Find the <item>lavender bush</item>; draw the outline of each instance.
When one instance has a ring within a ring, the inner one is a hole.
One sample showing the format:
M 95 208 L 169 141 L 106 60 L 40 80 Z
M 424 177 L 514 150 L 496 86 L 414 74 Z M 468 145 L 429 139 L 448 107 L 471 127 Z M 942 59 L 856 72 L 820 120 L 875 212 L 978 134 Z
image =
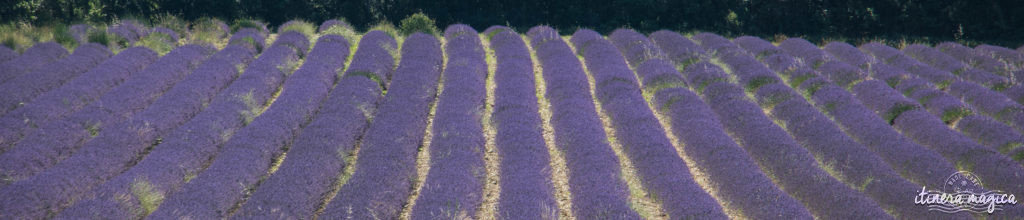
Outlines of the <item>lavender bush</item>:
M 556 145 L 567 161 L 575 161 L 568 164 L 569 174 L 569 189 L 572 194 L 573 210 L 576 217 L 587 219 L 599 218 L 640 219 L 639 215 L 629 208 L 627 187 L 620 177 L 620 165 L 607 140 L 589 92 L 588 81 L 579 60 L 572 53 L 571 48 L 562 40 L 554 29 L 546 26 L 533 27 L 527 34 L 543 70 L 542 74 L 548 89 L 544 96 L 550 101 L 552 114 L 551 122 L 554 128 Z
M 135 80 L 142 74 L 145 67 L 157 60 L 157 54 L 145 48 L 129 48 L 61 87 L 42 95 L 30 104 L 3 116 L 0 120 L 4 125 L 0 132 L 6 140 L 11 140 L 11 149 L 4 154 L 0 154 L 0 158 L 8 158 L 0 160 L 0 176 L 7 181 L 19 180 L 53 165 L 61 158 L 66 157 L 75 149 L 92 135 L 98 134 L 101 126 L 115 124 L 123 118 L 118 115 L 131 115 L 125 112 L 109 112 L 96 110 L 116 110 L 128 108 L 104 108 L 104 103 L 115 106 L 128 103 L 119 103 L 108 98 L 118 96 L 106 92 L 130 94 L 136 97 L 146 91 L 134 90 L 139 87 L 118 87 L 126 81 L 132 83 L 147 83 L 148 81 Z M 104 117 L 100 117 L 95 113 L 110 113 Z M 103 120 L 113 116 L 114 120 Z
M 596 86 L 595 91 L 603 109 L 610 118 L 617 137 L 624 151 L 634 164 L 644 187 L 662 202 L 662 207 L 672 218 L 727 218 L 716 201 L 694 182 L 687 166 L 669 140 L 655 115 L 648 107 L 642 95 L 636 78 L 617 48 L 609 41 L 602 38 L 600 34 L 591 30 L 581 29 L 574 34 L 572 39 L 586 39 L 593 35 L 592 41 L 575 41 L 577 51 L 582 51 L 586 66 L 593 78 Z
M 0 83 L 4 83 L 36 69 L 46 66 L 68 55 L 68 51 L 60 44 L 53 42 L 47 42 L 45 43 L 37 43 L 15 58 L 9 60 L 0 64 Z
M 446 44 L 445 49 L 448 59 L 444 73 L 445 77 L 444 87 L 438 98 L 432 131 L 434 135 L 430 148 L 430 168 L 415 204 L 412 209 L 412 218 L 419 219 L 450 218 L 476 216 L 476 211 L 482 200 L 482 190 L 484 178 L 486 172 L 483 159 L 484 141 L 481 119 L 486 92 L 485 84 L 487 69 L 482 46 L 477 32 L 467 25 L 456 24 L 448 27 L 445 31 Z
M 495 89 L 493 122 L 496 132 L 495 142 L 501 159 L 500 172 L 501 189 L 498 202 L 498 217 L 506 219 L 555 217 L 554 213 L 559 211 L 554 199 L 551 175 L 550 158 L 542 133 L 541 118 L 538 111 L 538 99 L 535 89 L 535 79 L 530 52 L 523 40 L 512 30 L 506 27 L 494 26 L 485 31 L 491 36 L 491 48 L 495 51 L 496 67 L 494 74 Z
M 429 109 L 435 99 L 442 68 L 442 52 L 440 42 L 429 34 L 412 34 L 403 42 L 401 63 L 395 71 L 388 94 L 379 107 L 379 113 L 373 117 L 373 122 L 362 137 L 362 144 L 355 166 L 356 171 L 333 199 L 329 203 L 321 218 L 371 218 L 375 216 L 383 218 L 397 218 L 405 202 L 412 191 L 412 182 L 416 177 L 416 155 L 426 133 Z M 314 176 L 314 180 L 319 180 L 319 191 L 326 192 L 335 179 L 339 178 L 345 162 L 351 159 L 354 144 L 359 138 L 361 130 L 350 128 L 344 139 L 338 139 L 339 145 L 316 146 L 317 151 L 329 156 L 316 156 L 327 165 L 316 164 L 304 165 L 325 170 L 323 176 Z M 351 115 L 338 108 L 330 115 L 336 115 L 330 120 L 361 121 L 370 120 L 362 115 Z M 335 134 L 334 125 L 325 121 L 321 128 L 324 133 Z M 367 85 L 372 91 L 379 92 L 376 85 Z M 309 206 L 305 212 L 312 213 L 317 207 Z M 319 194 L 312 194 L 313 199 L 319 200 Z
M 230 84 L 238 91 L 255 91 L 255 86 L 234 83 L 242 72 L 244 66 L 254 59 L 256 52 L 250 47 L 229 45 L 201 65 L 187 78 L 173 87 L 159 100 L 136 117 L 160 115 L 175 120 L 187 120 L 191 117 L 208 117 L 203 115 L 217 105 L 213 101 L 218 95 L 222 99 L 238 99 L 238 93 L 217 94 Z M 149 198 L 146 205 L 155 208 L 154 194 L 163 198 L 163 194 L 156 194 L 158 189 L 156 183 L 168 183 L 152 181 L 157 179 L 153 176 L 141 176 L 136 174 L 147 167 L 168 156 L 157 152 L 162 152 L 168 147 L 177 147 L 181 150 L 187 148 L 181 145 L 175 146 L 173 139 L 175 132 L 165 135 L 161 138 L 160 148 L 156 148 L 135 166 L 104 184 L 85 194 L 81 200 L 62 213 L 60 217 L 103 216 L 111 218 L 136 218 L 149 211 L 140 205 L 140 197 Z M 112 195 L 133 195 L 127 200 L 119 200 Z M 251 70 L 246 77 L 260 74 Z M 273 79 L 268 77 L 249 81 L 255 81 Z M 222 135 L 218 132 L 210 132 L 208 135 Z M 192 120 L 183 126 L 199 122 Z M 176 133 L 188 128 L 180 127 Z M 184 158 L 173 162 L 186 162 Z M 118 191 L 120 186 L 124 186 L 123 191 Z M 209 125 L 205 129 L 216 129 Z M 164 167 L 176 170 L 178 167 Z M 203 143 L 197 138 L 195 143 Z M 197 158 L 188 158 L 192 160 L 200 160 Z M 210 130 L 197 130 L 205 132 Z M 140 180 L 135 182 L 137 176 Z
M 43 93 L 60 86 L 109 58 L 113 54 L 103 46 L 96 44 L 86 44 L 77 48 L 74 53 L 52 63 L 6 81 L 0 85 L 0 94 L 4 94 L 0 99 L 0 115 L 5 114 L 28 103 L 37 96 Z
M 173 216 L 188 216 L 200 218 L 227 218 L 230 214 L 230 209 L 240 203 L 248 190 L 255 188 L 260 180 L 265 179 L 273 159 L 280 156 L 305 124 L 314 117 L 319 105 L 331 90 L 338 72 L 342 68 L 348 53 L 348 45 L 346 41 L 335 36 L 328 36 L 320 39 L 302 66 L 288 77 L 281 89 L 280 93 L 269 107 L 248 125 L 238 131 L 222 146 L 220 151 L 204 170 L 175 193 L 169 194 L 159 208 L 151 214 L 153 218 L 165 218 Z M 339 100 L 344 103 L 351 100 Z
M 4 213 L 13 213 L 13 216 L 33 216 L 42 215 L 48 212 L 55 213 L 67 206 L 69 202 L 77 200 L 87 195 L 92 188 L 126 169 L 135 162 L 139 161 L 146 148 L 160 146 L 172 137 L 164 136 L 177 128 L 210 103 L 208 98 L 200 98 L 192 95 L 210 96 L 216 92 L 215 87 L 190 87 L 194 85 L 183 84 L 182 87 L 174 88 L 174 96 L 164 95 L 152 105 L 125 122 L 101 133 L 85 145 L 73 156 L 63 161 L 52 168 L 27 179 L 15 183 L 0 191 L 0 195 L 21 194 L 8 200 L 0 201 L 4 208 L 18 209 L 18 212 L 9 212 L 5 209 Z M 256 73 L 242 76 L 239 80 L 250 83 L 235 83 L 234 93 L 221 93 L 222 99 L 236 101 L 241 108 L 228 110 L 232 114 L 231 120 L 241 124 L 244 105 L 242 96 L 255 91 L 256 87 L 251 85 L 265 85 L 265 101 L 277 84 L 273 77 L 282 78 L 277 67 L 289 53 L 294 53 L 288 46 L 279 46 L 281 51 L 276 57 L 270 53 L 260 57 L 277 63 L 265 64 L 278 75 L 273 75 L 263 78 Z M 210 132 L 193 127 L 184 127 L 180 130 L 200 131 L 219 138 L 220 132 Z M 232 64 L 228 76 L 236 76 L 238 68 Z M 10 201 L 19 201 L 17 206 L 6 206 Z M 220 128 L 207 124 L 204 129 L 215 129 Z M 215 122 L 209 119 L 200 119 L 204 122 Z M 283 35 L 280 40 L 287 40 L 287 35 Z M 175 170 L 176 165 L 167 167 Z M 171 147 L 185 148 L 180 145 Z M 202 82 L 197 85 L 208 85 Z M 170 134 L 177 136 L 181 134 Z
M 834 178 L 819 166 L 810 152 L 802 147 L 783 130 L 764 115 L 759 107 L 747 99 L 741 87 L 727 82 L 713 82 L 700 93 L 702 97 L 722 120 L 723 126 L 739 140 L 741 145 L 761 166 L 763 171 L 779 183 L 782 189 L 804 204 L 814 216 L 821 216 L 865 218 L 892 218 L 875 202 Z M 711 68 L 691 66 L 684 73 L 691 85 L 702 75 L 712 75 L 725 76 L 724 71 L 712 65 Z M 847 204 L 848 208 L 838 208 L 829 204 L 834 204 L 840 201 Z

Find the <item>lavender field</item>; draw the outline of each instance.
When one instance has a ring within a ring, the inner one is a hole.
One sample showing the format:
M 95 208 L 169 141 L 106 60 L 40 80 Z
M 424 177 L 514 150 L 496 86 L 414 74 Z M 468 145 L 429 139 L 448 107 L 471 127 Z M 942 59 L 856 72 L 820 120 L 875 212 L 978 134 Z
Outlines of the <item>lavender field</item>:
M 274 32 L 258 21 L 234 28 L 222 23 L 178 30 L 127 22 L 102 28 L 119 43 L 91 44 L 96 27 L 71 26 L 77 48 L 46 41 L 18 51 L 0 46 L 0 219 L 705 219 L 1024 219 L 1024 202 L 988 200 L 985 206 L 958 206 L 959 213 L 922 204 L 923 191 L 965 189 L 967 182 L 949 182 L 954 174 L 969 172 L 975 191 L 1024 196 L 1024 50 L 985 45 L 971 47 L 949 42 L 936 45 L 912 44 L 898 48 L 880 43 L 853 45 L 835 41 L 820 46 L 796 37 L 774 42 L 748 36 L 730 39 L 711 33 L 686 34 L 663 30 L 647 34 L 621 28 L 605 36 L 584 28 L 566 37 L 548 26 L 538 26 L 521 33 L 499 25 L 481 31 L 460 23 L 436 32 L 399 33 L 392 27 L 377 27 L 361 34 L 343 21 L 331 20 L 319 26 L 301 21 L 287 22 Z

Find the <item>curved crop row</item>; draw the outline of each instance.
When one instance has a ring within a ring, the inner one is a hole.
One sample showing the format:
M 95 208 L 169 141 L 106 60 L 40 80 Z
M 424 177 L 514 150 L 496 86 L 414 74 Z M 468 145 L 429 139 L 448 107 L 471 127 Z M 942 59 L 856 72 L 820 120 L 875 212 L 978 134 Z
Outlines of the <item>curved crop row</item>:
M 77 48 L 74 53 L 52 63 L 6 81 L 0 85 L 0 103 L 0 115 L 5 114 L 28 103 L 37 96 L 45 92 L 62 85 L 73 78 L 87 71 L 112 56 L 111 52 L 101 45 L 97 44 L 86 44 Z
M 887 77 L 897 77 L 904 78 L 895 85 L 890 83 L 889 86 L 901 92 L 907 97 L 918 101 L 927 111 L 940 118 L 944 123 L 954 125 L 955 129 L 988 147 L 1012 156 L 1015 149 L 1024 143 L 1024 137 L 1019 134 L 1011 127 L 986 116 L 974 114 L 960 99 L 940 90 L 926 80 L 915 78 L 895 69 L 886 68 L 879 70 L 892 72 L 886 73 L 873 72 L 871 76 L 881 80 Z
M 305 124 L 314 117 L 320 104 L 331 90 L 338 72 L 342 67 L 348 54 L 348 41 L 338 35 L 329 35 L 320 38 L 302 66 L 289 76 L 283 85 L 280 93 L 269 107 L 249 124 L 237 132 L 220 147 L 220 151 L 204 170 L 175 193 L 169 193 L 159 209 L 152 214 L 152 218 L 165 218 L 173 216 L 187 216 L 200 219 L 225 218 L 231 215 L 231 210 L 237 203 L 244 202 L 246 192 L 257 186 L 268 174 L 274 159 L 280 156 Z M 345 103 L 350 100 L 340 100 Z
M 657 31 L 650 34 L 650 39 L 663 51 L 667 58 L 677 64 L 676 66 L 685 67 L 696 62 L 705 60 L 707 58 L 706 53 L 701 46 L 681 35 L 671 31 L 664 30 L 660 31 Z
M 358 139 L 362 136 L 369 121 L 364 111 L 371 109 L 381 91 L 379 83 L 371 80 L 353 80 L 363 78 L 346 78 L 339 82 L 321 105 L 313 121 L 306 125 L 293 142 L 278 170 L 255 189 L 254 193 L 233 218 L 271 217 L 308 219 L 312 217 L 325 198 L 329 198 L 330 188 L 344 168 L 346 160 L 350 159 Z M 346 76 L 362 71 L 372 71 L 385 76 L 391 66 L 383 65 L 394 58 L 382 58 L 378 61 L 370 60 L 386 54 L 381 46 L 386 40 L 381 33 L 369 33 L 358 49 Z M 332 58 L 327 56 L 312 54 L 306 61 L 310 62 L 322 58 Z M 344 37 L 336 35 L 327 35 L 335 40 L 344 41 Z M 380 63 L 383 68 L 373 68 L 373 63 Z M 348 56 L 348 52 L 333 56 Z
M 724 79 L 728 76 L 719 67 L 709 63 L 699 63 L 686 69 L 683 73 L 690 85 L 706 85 L 700 94 L 722 120 L 724 127 L 739 141 L 741 145 L 761 166 L 763 171 L 777 182 L 783 190 L 802 202 L 815 216 L 827 216 L 841 218 L 892 218 L 875 202 L 834 178 L 819 166 L 809 151 L 801 146 L 781 128 L 770 120 L 756 104 L 748 100 L 742 89 Z M 841 208 L 832 205 L 840 202 L 848 206 Z
M 576 32 L 572 38 L 577 50 L 581 51 L 588 69 L 594 80 L 597 99 L 610 118 L 618 139 L 627 155 L 634 163 L 645 188 L 661 201 L 663 209 L 673 218 L 726 218 L 719 204 L 694 181 L 689 169 L 671 143 L 653 112 L 648 108 L 639 88 L 639 84 L 635 76 L 616 47 L 596 32 L 584 29 Z M 587 40 L 589 34 L 594 39 Z
M 68 55 L 69 53 L 63 46 L 55 42 L 45 42 L 36 44 L 26 50 L 20 55 L 1 64 L 0 65 L 0 83 L 4 83 L 15 78 L 34 70 L 45 66 L 54 62 Z
M 20 55 L 19 53 L 7 47 L 0 47 L 0 63 L 3 63 L 10 60 L 15 58 Z
M 491 48 L 495 51 L 496 67 L 494 75 L 495 89 L 493 121 L 496 132 L 496 146 L 502 159 L 500 166 L 500 176 L 501 186 L 498 203 L 498 217 L 507 219 L 524 218 L 541 219 L 559 211 L 553 196 L 554 189 L 552 186 L 550 160 L 541 125 L 542 121 L 539 111 L 532 60 L 526 44 L 514 31 L 506 27 L 494 26 L 486 31 L 491 38 Z
M 904 53 L 919 60 L 945 71 L 948 71 L 967 81 L 971 81 L 995 90 L 1001 90 L 1010 86 L 1011 82 L 1008 78 L 978 69 L 976 69 L 964 64 L 958 60 L 931 47 L 919 44 L 914 44 L 908 46 L 903 49 Z
M 336 219 L 345 217 L 360 218 L 371 218 L 375 216 L 386 219 L 397 218 L 412 189 L 412 183 L 416 176 L 416 155 L 423 140 L 427 125 L 429 109 L 435 98 L 442 69 L 443 56 L 440 43 L 437 39 L 430 35 L 420 33 L 409 36 L 403 43 L 400 63 L 395 72 L 387 95 L 379 107 L 379 113 L 373 116 L 373 122 L 365 131 L 355 164 L 355 172 L 328 205 L 321 218 L 328 219 Z M 352 159 L 353 150 L 361 131 L 349 128 L 345 139 L 339 139 L 340 146 L 330 145 L 316 147 L 318 152 L 337 153 L 329 159 L 325 156 L 315 156 L 328 163 L 324 165 L 312 164 L 306 166 L 323 167 L 323 174 L 312 176 L 322 184 L 330 184 L 339 178 L 345 162 Z M 352 115 L 343 109 L 327 110 L 332 117 L 329 121 L 337 121 L 370 120 L 363 115 Z M 318 132 L 336 133 L 332 125 L 323 124 Z M 328 185 L 320 185 L 320 193 L 326 193 Z M 290 159 L 285 161 L 282 170 L 288 165 Z M 317 207 L 310 207 L 309 212 Z M 350 122 L 347 126 L 356 125 Z M 331 198 L 326 194 L 324 199 Z M 324 113 L 317 117 L 324 117 Z
M 0 175 L 5 175 L 16 180 L 24 178 L 50 167 L 73 154 L 80 146 L 104 130 L 118 125 L 157 100 L 162 94 L 184 78 L 190 75 L 193 69 L 206 59 L 212 50 L 198 46 L 191 45 L 180 47 L 147 67 L 81 110 L 64 119 L 44 124 L 34 132 L 29 134 L 10 151 L 0 156 L 3 159 L 11 159 L 0 163 Z M 155 58 L 155 54 L 147 49 L 140 49 L 148 55 Z M 132 54 L 138 54 L 133 51 L 123 51 Z
M 532 46 L 541 64 L 543 78 L 548 88 L 544 96 L 550 101 L 552 114 L 551 122 L 553 126 L 556 146 L 564 155 L 568 164 L 569 187 L 571 194 L 573 213 L 580 219 L 604 218 L 637 219 L 641 217 L 629 208 L 627 187 L 620 177 L 621 169 L 617 158 L 607 139 L 589 92 L 589 84 L 580 62 L 554 29 L 544 26 L 532 28 L 528 33 Z
M 754 92 L 759 105 L 768 111 L 768 115 L 778 121 L 793 137 L 798 142 L 814 155 L 820 166 L 841 181 L 872 198 L 886 209 L 888 213 L 898 218 L 932 216 L 930 217 L 950 217 L 944 213 L 929 212 L 915 205 L 906 203 L 905 198 L 912 195 L 920 186 L 903 179 L 897 172 L 873 152 L 844 133 L 833 121 L 809 104 L 798 92 L 781 82 L 780 78 L 776 77 L 777 82 L 758 87 Z M 848 85 L 858 80 L 858 69 L 837 61 L 827 61 L 818 67 L 819 72 L 828 72 L 837 84 Z M 733 71 L 740 78 L 748 78 L 749 72 Z M 730 66 L 753 65 L 725 62 Z M 956 216 L 962 218 L 966 216 Z
M 438 96 L 436 112 L 432 131 L 435 135 L 430 145 L 430 168 L 419 195 L 412 209 L 412 218 L 419 219 L 450 218 L 476 216 L 476 212 L 482 201 L 482 192 L 485 170 L 483 156 L 485 142 L 481 120 L 483 113 L 486 93 L 485 82 L 487 75 L 487 67 L 483 48 L 477 32 L 467 25 L 451 25 L 445 31 L 446 44 L 445 51 L 448 58 L 444 72 L 445 80 L 442 91 Z
M 983 54 L 972 48 L 968 47 L 952 42 L 944 42 L 935 46 L 935 48 L 944 53 L 961 61 L 966 64 L 979 69 L 1005 77 L 1013 79 L 1014 75 L 1012 73 L 1013 69 L 1008 65 L 992 57 Z M 1020 83 L 1019 79 L 1015 79 L 1014 82 Z
M 199 99 L 205 108 L 196 109 L 191 113 L 192 119 L 161 137 L 161 143 L 153 147 L 145 157 L 132 159 L 137 163 L 89 193 L 93 198 L 80 202 L 66 212 L 62 213 L 63 217 L 102 216 L 109 218 L 140 218 L 153 211 L 167 195 L 173 192 L 192 179 L 202 170 L 201 166 L 212 158 L 224 143 L 262 112 L 272 99 L 273 93 L 280 90 L 281 85 L 291 73 L 294 64 L 298 61 L 296 49 L 308 48 L 308 38 L 297 33 L 286 33 L 279 36 L 276 42 L 256 59 L 249 64 L 247 69 L 240 68 L 251 59 L 255 52 L 251 47 L 232 43 L 223 52 L 222 65 L 213 65 L 209 67 L 221 69 L 230 66 L 232 75 L 241 74 L 221 91 L 202 89 L 216 96 Z M 205 83 L 195 83 L 204 87 Z
M 989 89 L 973 83 L 965 82 L 955 82 L 949 86 L 948 91 L 951 94 L 961 98 L 974 109 L 979 111 L 1013 127 L 1020 131 L 1024 131 L 1024 105 L 1019 104 L 1011 100 L 1005 96 Z
M 61 119 L 83 108 L 120 84 L 132 75 L 140 71 L 158 58 L 157 54 L 142 47 L 128 49 L 92 69 L 71 81 L 66 85 L 43 94 L 31 102 L 0 117 L 0 149 L 7 149 L 38 127 L 46 124 L 53 120 Z
M 18 212 L 4 212 L 18 214 L 14 216 L 35 216 L 45 212 L 56 213 L 71 202 L 88 195 L 92 188 L 137 163 L 141 156 L 167 139 L 165 135 L 177 129 L 210 103 L 210 97 L 217 93 L 217 87 L 205 83 L 190 82 L 196 85 L 179 83 L 169 93 L 165 94 L 148 108 L 135 115 L 129 120 L 103 132 L 85 145 L 74 155 L 58 164 L 54 167 L 30 178 L 16 183 L 0 191 L 0 195 L 6 195 L 8 188 L 13 192 L 27 192 L 13 200 L 33 201 L 29 203 L 23 202 L 11 208 L 20 208 Z M 239 69 L 233 64 L 229 64 L 226 72 L 222 67 L 209 76 L 233 78 L 238 74 Z M 226 55 L 239 56 L 253 56 L 252 51 L 243 51 L 231 50 Z M 273 80 L 258 77 L 254 83 L 265 84 Z M 198 79 L 223 84 L 226 80 L 212 80 L 207 77 Z M 229 99 L 237 99 L 234 94 L 228 94 Z M 242 88 L 247 92 L 252 90 L 247 86 Z M 268 60 L 274 57 L 267 53 Z M 45 190 L 43 189 L 62 189 L 60 190 Z
M 810 213 L 797 201 L 777 188 L 762 172 L 752 158 L 729 137 L 712 111 L 699 97 L 687 88 L 681 74 L 672 67 L 671 62 L 660 58 L 646 59 L 634 59 L 641 62 L 635 69 L 645 93 L 653 95 L 652 101 L 658 112 L 669 117 L 669 124 L 674 135 L 681 139 L 684 151 L 708 177 L 724 201 L 720 201 L 730 208 L 737 209 L 746 217 L 757 219 L 770 218 L 784 218 L 788 219 L 811 218 Z M 642 35 L 631 30 L 620 30 L 612 33 L 611 38 L 617 47 L 624 51 L 651 51 L 642 53 L 623 53 L 627 55 L 632 54 L 657 54 L 662 57 L 660 49 Z M 668 32 L 659 37 L 689 40 L 676 33 Z
M 873 63 L 877 62 L 874 57 L 866 55 L 857 48 L 849 44 L 838 41 L 827 43 L 823 48 L 823 50 L 826 51 L 838 60 L 849 63 L 850 65 L 854 66 L 863 70 L 867 70 L 871 65 Z
M 960 170 L 970 171 L 982 179 L 989 188 L 1003 191 L 1014 194 L 1024 194 L 1024 182 L 1017 181 L 1019 176 L 1024 176 L 1024 167 L 1019 166 L 1016 162 L 992 149 L 981 146 L 965 136 L 947 127 L 938 118 L 922 110 L 917 103 L 904 97 L 881 81 L 873 80 L 868 80 L 854 86 L 852 90 L 857 98 L 880 113 L 892 114 L 893 120 L 893 127 L 901 131 L 901 133 L 934 150 L 956 164 Z
M 902 68 L 909 72 L 927 80 L 943 88 L 953 82 L 958 80 L 956 76 L 949 72 L 940 70 L 936 68 L 924 64 L 904 54 L 896 49 L 877 42 L 862 44 L 859 48 L 866 53 L 871 55 L 880 62 L 898 68 Z
M 821 50 L 814 44 L 800 38 L 790 38 L 781 42 L 778 47 L 784 50 L 795 57 L 799 57 L 802 62 L 809 67 L 816 69 L 825 63 L 829 61 L 835 60 L 835 58 L 829 54 Z
M 997 46 L 983 44 L 976 47 L 975 46 L 975 50 L 984 55 L 997 59 L 1005 64 L 1010 66 L 1015 72 L 1024 69 L 1024 53 L 1010 49 Z

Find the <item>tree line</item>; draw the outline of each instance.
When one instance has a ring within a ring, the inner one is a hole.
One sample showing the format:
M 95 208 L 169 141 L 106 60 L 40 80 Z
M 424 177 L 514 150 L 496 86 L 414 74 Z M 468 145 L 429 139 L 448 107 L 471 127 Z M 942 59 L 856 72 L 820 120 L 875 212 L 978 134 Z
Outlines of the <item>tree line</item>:
M 574 0 L 552 1 L 526 0 L 434 0 L 430 1 L 390 0 L 176 0 L 22 0 L 0 9 L 0 20 L 7 22 L 28 22 L 34 24 L 89 22 L 106 22 L 125 17 L 143 18 L 168 14 L 188 20 L 209 17 L 231 20 L 242 18 L 257 18 L 275 26 L 292 19 L 304 19 L 313 23 L 342 17 L 358 28 L 363 29 L 383 21 L 396 22 L 413 13 L 422 12 L 435 19 L 440 26 L 456 23 L 464 23 L 480 29 L 497 24 L 510 26 L 522 31 L 536 25 L 545 24 L 570 33 L 578 27 L 589 28 L 605 33 L 620 27 L 628 27 L 644 32 L 666 29 L 681 31 L 707 31 L 729 36 L 750 35 L 771 38 L 779 36 L 799 36 L 813 40 L 837 40 L 910 37 L 927 41 L 953 40 L 962 41 L 980 41 L 1010 46 L 1024 39 L 1024 3 L 1017 0 L 933 0 L 929 1 L 895 0 L 832 1 L 820 0 Z

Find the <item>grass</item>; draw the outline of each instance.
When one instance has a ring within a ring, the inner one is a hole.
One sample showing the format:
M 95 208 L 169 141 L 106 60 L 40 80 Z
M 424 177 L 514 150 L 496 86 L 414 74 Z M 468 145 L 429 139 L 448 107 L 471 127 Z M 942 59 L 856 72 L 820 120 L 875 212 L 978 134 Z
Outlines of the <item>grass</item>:
M 131 185 L 130 190 L 132 194 L 139 202 L 143 210 L 144 215 L 148 215 L 155 211 L 165 198 L 163 193 L 159 191 L 151 184 L 147 181 L 143 180 L 135 180 Z
M 135 45 L 149 48 L 157 53 L 162 56 L 166 54 L 172 50 L 177 47 L 177 45 L 173 38 L 165 33 L 154 32 L 140 39 Z
M 290 31 L 294 31 L 302 34 L 312 39 L 316 36 L 317 31 L 315 25 L 312 24 L 303 20 L 293 20 L 286 23 L 279 28 L 277 32 L 282 33 Z

